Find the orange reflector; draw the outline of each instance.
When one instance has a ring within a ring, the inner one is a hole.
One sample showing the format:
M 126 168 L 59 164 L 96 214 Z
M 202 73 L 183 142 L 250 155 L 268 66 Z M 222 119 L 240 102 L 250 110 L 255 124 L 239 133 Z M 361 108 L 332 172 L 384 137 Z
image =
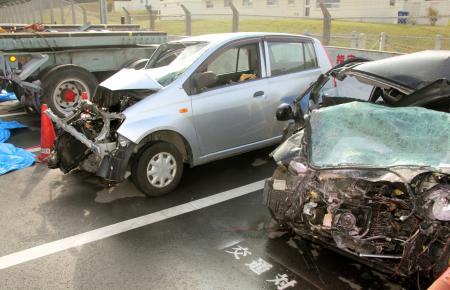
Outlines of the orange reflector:
M 181 113 L 187 113 L 188 112 L 188 108 L 180 108 L 179 111 Z

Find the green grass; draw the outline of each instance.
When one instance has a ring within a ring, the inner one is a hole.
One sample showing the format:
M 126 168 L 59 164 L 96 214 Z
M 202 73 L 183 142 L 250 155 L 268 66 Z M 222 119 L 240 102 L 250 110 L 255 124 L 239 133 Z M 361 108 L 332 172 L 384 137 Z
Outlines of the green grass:
M 332 37 L 330 45 L 349 47 L 350 41 L 349 36 L 354 32 L 358 34 L 363 33 L 366 35 L 366 48 L 371 49 L 378 49 L 378 42 L 381 32 L 386 32 L 388 36 L 386 46 L 386 50 L 400 52 L 410 52 L 434 48 L 435 38 L 435 34 L 439 34 L 443 37 L 441 49 L 450 49 L 450 26 L 406 25 L 353 22 L 347 21 L 332 21 Z M 241 18 L 239 27 L 239 31 L 254 31 L 277 32 L 300 34 L 307 32 L 316 36 L 320 36 L 322 32 L 322 20 L 295 19 L 257 19 Z M 231 16 L 230 18 L 193 20 L 192 23 L 192 35 L 198 35 L 212 33 L 231 32 Z M 166 32 L 171 35 L 185 35 L 185 25 L 183 20 L 156 20 L 156 30 Z M 133 23 L 138 24 L 145 28 L 149 28 L 149 21 L 145 11 L 131 11 Z M 88 20 L 92 23 L 98 23 L 98 7 L 97 3 L 82 4 L 88 12 Z M 114 12 L 107 16 L 109 23 L 120 23 L 120 17 L 126 13 Z M 67 8 L 66 19 L 67 24 L 71 21 L 69 10 Z M 59 21 L 59 10 L 55 9 L 55 19 Z M 335 37 L 335 36 L 344 35 L 348 38 Z M 82 20 L 80 12 L 77 19 Z M 47 12 L 45 18 L 49 20 L 49 16 Z
M 381 32 L 386 32 L 388 35 L 386 50 L 402 52 L 410 52 L 434 48 L 434 39 L 436 34 L 440 34 L 444 38 L 442 41 L 442 49 L 450 49 L 450 39 L 445 39 L 450 37 L 450 27 L 407 25 L 367 23 L 340 21 L 332 21 L 332 36 L 343 35 L 350 36 L 354 31 L 358 34 L 363 33 L 366 35 L 366 48 L 378 49 L 378 42 Z M 239 31 L 255 31 L 278 32 L 301 34 L 306 32 L 320 36 L 322 32 L 322 21 L 317 20 L 289 19 L 244 19 L 240 21 Z M 231 29 L 231 20 L 194 20 L 192 24 L 192 31 L 194 35 L 210 33 L 229 32 Z M 172 35 L 184 34 L 184 21 L 157 21 L 156 26 L 157 30 L 165 31 Z M 350 46 L 350 39 L 332 37 L 330 45 L 345 46 Z

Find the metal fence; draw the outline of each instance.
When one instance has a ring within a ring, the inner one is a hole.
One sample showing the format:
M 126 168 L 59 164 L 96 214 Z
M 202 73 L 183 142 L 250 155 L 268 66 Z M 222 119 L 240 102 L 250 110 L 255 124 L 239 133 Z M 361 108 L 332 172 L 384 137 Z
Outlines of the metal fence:
M 88 10 L 73 0 L 32 0 L 27 2 L 13 3 L 13 2 L 6 4 L 2 7 L 0 7 L 0 18 L 2 23 L 27 24 L 35 23 L 60 24 L 69 24 L 88 23 Z
M 149 5 L 146 10 L 136 11 L 129 11 L 123 7 L 121 11 L 113 11 L 105 0 L 99 0 L 95 2 L 79 3 L 74 0 L 32 0 L 28 2 L 9 4 L 0 8 L 0 18 L 2 23 L 30 23 L 75 24 L 97 23 L 110 24 L 139 24 L 143 29 L 164 31 L 170 34 L 183 35 L 237 31 L 254 30 L 250 24 L 254 21 L 259 21 L 268 23 L 263 27 L 259 26 L 257 30 L 285 32 L 276 29 L 277 21 L 293 20 L 311 21 L 315 19 L 307 17 L 282 17 L 254 15 L 240 13 L 231 2 L 229 13 L 217 14 L 194 14 L 181 3 L 180 15 L 165 16 L 154 10 Z M 327 45 L 364 49 L 400 52 L 409 52 L 428 49 L 445 49 L 450 50 L 450 33 L 421 36 L 403 36 L 396 34 L 391 34 L 387 31 L 379 33 L 363 33 L 355 31 L 341 34 L 333 33 L 333 22 L 338 19 L 328 15 L 326 8 L 323 12 L 325 17 L 320 19 L 316 18 L 315 23 L 305 27 L 299 27 L 294 32 L 313 36 L 318 38 Z M 414 18 L 407 16 L 398 20 L 404 23 L 414 23 Z M 371 21 L 366 18 L 356 20 Z M 398 24 L 404 26 L 413 24 Z
M 351 34 L 332 34 L 330 40 L 329 45 L 336 46 L 362 49 L 373 50 L 399 52 L 411 52 L 425 50 L 450 50 L 450 37 L 444 37 L 439 34 L 421 37 L 413 36 L 398 36 L 390 35 L 386 32 L 382 32 L 379 34 L 369 34 L 352 32 Z M 319 34 L 310 33 L 306 29 L 303 34 L 312 36 L 320 39 L 322 36 Z
M 241 22 L 249 20 L 261 20 L 271 22 L 267 24 L 268 31 L 272 31 L 271 23 L 281 20 L 324 20 L 324 18 L 316 19 L 301 17 L 271 17 L 256 15 L 241 14 L 231 3 L 230 8 L 230 13 L 224 14 L 192 14 L 187 7 L 181 4 L 184 14 L 167 16 L 161 15 L 149 8 L 145 11 L 138 13 L 129 11 L 123 8 L 126 24 L 137 23 L 152 30 L 161 29 L 171 34 L 193 35 L 193 34 L 242 31 Z M 435 49 L 439 50 L 443 49 L 450 50 L 450 34 L 443 36 L 439 34 L 424 36 L 402 36 L 389 34 L 389 31 L 377 33 L 359 33 L 355 31 L 346 34 L 342 34 L 331 33 L 333 21 L 338 20 L 330 15 L 330 26 L 326 28 L 326 20 L 321 25 L 321 33 L 313 32 L 307 27 L 303 29 L 298 29 L 296 33 L 300 33 L 318 38 L 328 45 L 362 49 L 399 52 L 410 52 L 429 49 Z M 403 26 L 407 25 L 414 26 L 407 23 L 414 23 L 417 19 L 410 16 L 406 16 L 399 20 Z M 205 30 L 205 20 L 214 20 L 209 27 Z M 324 37 L 329 37 L 329 39 L 324 39 Z M 371 19 L 365 19 L 366 22 Z

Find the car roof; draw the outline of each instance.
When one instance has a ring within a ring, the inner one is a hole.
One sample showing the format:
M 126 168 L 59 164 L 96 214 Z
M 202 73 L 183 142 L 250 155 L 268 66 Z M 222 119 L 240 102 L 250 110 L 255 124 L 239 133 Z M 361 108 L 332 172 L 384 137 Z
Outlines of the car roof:
M 450 51 L 423 51 L 415 53 L 392 57 L 374 61 L 366 62 L 354 66 L 351 70 L 381 78 L 414 90 L 418 90 L 438 80 L 443 79 L 450 80 Z
M 288 37 L 299 37 L 313 39 L 312 37 L 301 35 L 290 34 L 282 33 L 260 32 L 238 32 L 234 33 L 225 33 L 211 34 L 189 37 L 177 41 L 187 42 L 191 42 L 202 41 L 209 42 L 214 44 L 225 43 L 230 41 L 248 38 L 259 37 L 271 36 Z

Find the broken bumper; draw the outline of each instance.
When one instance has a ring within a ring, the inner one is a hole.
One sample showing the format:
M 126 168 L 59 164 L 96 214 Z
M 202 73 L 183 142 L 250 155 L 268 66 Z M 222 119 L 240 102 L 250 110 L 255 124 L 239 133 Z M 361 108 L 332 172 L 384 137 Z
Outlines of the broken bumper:
M 91 140 L 69 123 L 66 119 L 62 119 L 57 116 L 49 109 L 44 112 L 56 125 L 60 130 L 53 150 L 50 157 L 48 166 L 51 168 L 60 168 L 65 174 L 77 167 L 80 167 L 86 171 L 92 172 L 110 182 L 122 182 L 126 177 L 129 166 L 129 162 L 136 144 L 123 138 L 120 143 L 117 139 L 115 142 Z M 99 136 L 109 134 L 109 125 L 105 125 Z M 107 117 L 105 123 L 110 121 Z

